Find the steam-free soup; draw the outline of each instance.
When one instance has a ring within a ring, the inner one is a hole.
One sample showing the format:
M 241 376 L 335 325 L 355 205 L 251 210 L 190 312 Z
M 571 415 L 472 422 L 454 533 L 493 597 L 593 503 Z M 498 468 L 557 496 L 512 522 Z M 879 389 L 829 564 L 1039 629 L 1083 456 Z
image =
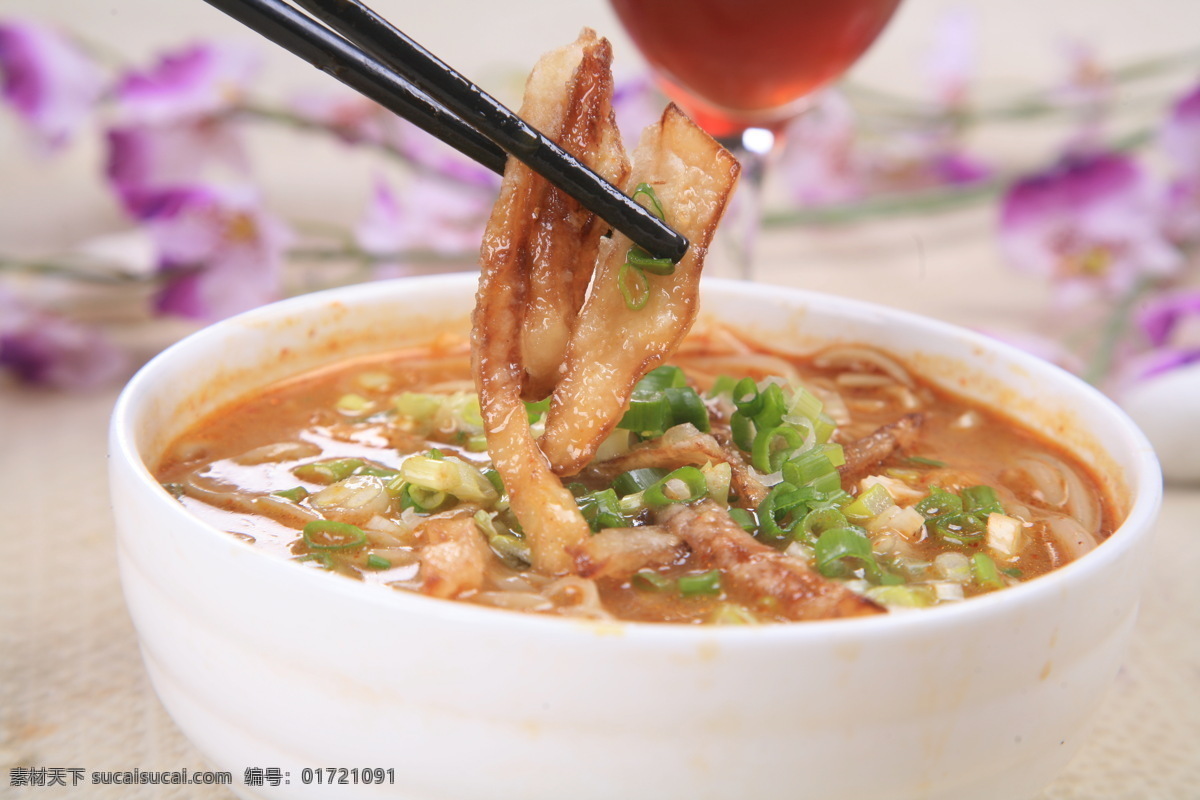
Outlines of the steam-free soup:
M 524 612 L 659 622 L 746 624 L 862 614 L 956 602 L 1035 578 L 1085 553 L 1110 534 L 1117 521 L 1087 470 L 1060 449 L 998 413 L 959 400 L 916 376 L 902 361 L 873 349 L 839 344 L 805 357 L 776 353 L 720 327 L 693 334 L 669 363 L 643 378 L 620 425 L 579 473 L 563 480 L 593 532 L 567 572 L 539 569 L 489 456 L 466 341 L 450 340 L 337 365 L 271 386 L 205 419 L 168 448 L 156 476 L 190 511 L 253 546 L 310 569 L 406 591 Z M 528 403 L 524 420 L 536 437 L 545 418 L 545 404 Z

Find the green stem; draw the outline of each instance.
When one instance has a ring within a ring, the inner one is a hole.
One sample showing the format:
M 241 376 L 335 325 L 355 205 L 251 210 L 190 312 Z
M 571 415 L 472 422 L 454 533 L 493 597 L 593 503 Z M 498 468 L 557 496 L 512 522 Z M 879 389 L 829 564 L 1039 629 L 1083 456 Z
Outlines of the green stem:
M 1016 175 L 999 174 L 987 179 L 968 184 L 942 186 L 937 188 L 878 195 L 861 201 L 843 204 L 805 208 L 792 208 L 767 212 L 763 218 L 764 227 L 773 228 L 792 226 L 816 226 L 849 224 L 867 219 L 957 210 L 967 205 L 993 199 L 1006 189 Z M 1147 127 L 1123 135 L 1109 143 L 1109 149 L 1118 152 L 1136 150 L 1153 139 L 1154 131 Z M 1044 166 L 1036 170 L 1022 170 L 1029 173 L 1044 170 Z
M 157 282 L 160 276 L 129 272 L 118 269 L 102 271 L 49 261 L 35 260 L 28 261 L 0 256 L 0 273 L 23 274 L 71 280 L 87 283 L 108 285 L 147 284 Z
M 1099 386 L 1112 370 L 1118 345 L 1124 337 L 1131 323 L 1133 311 L 1139 299 L 1155 284 L 1151 278 L 1142 278 L 1118 301 L 1101 332 L 1101 337 L 1082 375 L 1089 384 Z
M 768 212 L 763 218 L 764 226 L 770 228 L 800 225 L 818 226 L 847 224 L 873 218 L 954 210 L 968 204 L 990 199 L 998 195 L 1008 181 L 1001 178 L 993 178 L 970 184 L 945 187 L 936 189 L 876 196 L 859 202 L 818 207 L 787 209 Z
M 415 160 L 400 149 L 386 142 L 353 138 L 351 131 L 335 123 L 307 118 L 285 109 L 262 105 L 249 101 L 244 101 L 230 111 L 231 115 L 285 126 L 297 130 L 331 135 L 340 139 L 353 141 L 356 147 L 368 148 L 403 163 L 416 172 L 484 192 L 494 192 L 494 187 L 464 181 L 456 176 Z M 387 113 L 386 119 L 399 120 Z
M 400 262 L 422 264 L 456 264 L 477 259 L 477 252 L 446 253 L 418 249 L 397 251 L 386 253 L 372 253 L 352 245 L 339 247 L 335 246 L 329 247 L 314 246 L 293 248 L 287 251 L 287 258 L 291 260 L 324 262 L 347 260 L 358 261 L 369 264 Z

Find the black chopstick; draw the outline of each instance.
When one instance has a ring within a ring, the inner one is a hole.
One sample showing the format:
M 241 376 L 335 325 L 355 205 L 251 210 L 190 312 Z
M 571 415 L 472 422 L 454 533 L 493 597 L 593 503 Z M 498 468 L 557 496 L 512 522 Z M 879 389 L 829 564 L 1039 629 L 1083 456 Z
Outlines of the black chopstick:
M 362 94 L 435 136 L 469 157 L 498 173 L 503 172 L 508 155 L 489 139 L 374 59 L 280 0 L 264 0 L 252 3 L 241 0 L 207 0 L 210 4 Z
M 598 215 L 652 255 L 678 261 L 687 252 L 688 240 L 577 160 L 537 130 L 357 0 L 296 0 L 336 32 L 332 32 L 281 0 L 205 0 L 217 8 L 334 77 L 494 171 L 502 173 L 508 152 Z

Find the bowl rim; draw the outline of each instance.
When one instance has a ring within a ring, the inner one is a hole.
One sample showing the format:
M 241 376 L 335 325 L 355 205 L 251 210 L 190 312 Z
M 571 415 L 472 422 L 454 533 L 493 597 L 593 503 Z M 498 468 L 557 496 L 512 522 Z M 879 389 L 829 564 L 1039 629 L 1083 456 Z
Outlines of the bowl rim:
M 1039 603 L 1047 595 L 1061 595 L 1093 572 L 1110 567 L 1141 540 L 1150 538 L 1162 499 L 1162 477 L 1157 457 L 1140 428 L 1110 399 L 1072 374 L 1013 346 L 970 329 L 894 307 L 805 289 L 716 278 L 702 280 L 702 293 L 721 292 L 761 297 L 764 291 L 804 305 L 833 305 L 838 312 L 883 316 L 897 324 L 921 328 L 933 335 L 951 336 L 982 351 L 990 351 L 1027 372 L 1067 386 L 1110 419 L 1131 457 L 1132 469 L 1126 470 L 1127 491 L 1133 499 L 1121 524 L 1098 547 L 1078 559 L 1030 581 L 956 603 L 873 616 L 745 626 L 725 626 L 615 620 L 603 621 L 519 612 L 370 585 L 345 576 L 333 576 L 302 568 L 238 540 L 194 515 L 162 489 L 136 447 L 136 411 L 144 396 L 153 396 L 157 372 L 238 326 L 250 328 L 318 306 L 339 303 L 346 306 L 387 301 L 396 290 L 462 291 L 477 284 L 478 273 L 468 272 L 421 276 L 410 276 L 323 290 L 270 303 L 201 328 L 165 348 L 144 364 L 122 389 L 111 415 L 109 456 L 131 468 L 140 489 L 150 492 L 169 514 L 182 514 L 188 537 L 194 528 L 255 555 L 265 569 L 296 581 L 307 591 L 333 593 L 388 613 L 418 613 L 442 624 L 504 626 L 514 632 L 551 636 L 612 636 L 617 632 L 626 641 L 674 646 L 708 642 L 756 644 L 783 641 L 804 642 L 814 638 L 852 641 L 909 636 L 914 632 L 1005 612 L 1007 608 Z M 125 537 L 118 524 L 118 541 Z

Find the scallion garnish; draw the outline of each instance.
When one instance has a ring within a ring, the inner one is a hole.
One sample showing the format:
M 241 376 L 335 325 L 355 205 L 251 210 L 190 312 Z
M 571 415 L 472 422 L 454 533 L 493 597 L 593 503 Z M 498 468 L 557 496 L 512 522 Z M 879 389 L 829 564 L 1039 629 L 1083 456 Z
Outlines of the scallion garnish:
M 302 486 L 298 486 L 291 489 L 274 491 L 270 494 L 298 503 L 309 495 L 308 490 Z
M 629 521 L 621 512 L 616 491 L 611 488 L 583 494 L 576 497 L 576 502 L 581 512 L 594 532 L 607 528 L 624 527 L 629 526 Z
M 666 473 L 664 469 L 650 468 L 641 468 L 622 473 L 613 481 L 612 486 L 618 496 L 622 497 L 641 492 L 650 486 L 658 482 Z
M 715 569 L 703 573 L 683 575 L 676 580 L 680 592 L 683 596 L 716 595 L 721 592 L 721 572 Z
M 859 561 L 870 575 L 879 575 L 879 570 L 869 540 L 861 530 L 849 527 L 829 529 L 823 532 L 814 544 L 814 553 L 817 569 L 829 578 L 843 575 L 847 568 L 843 562 L 848 559 Z
M 707 482 L 699 468 L 692 466 L 683 466 L 669 473 L 643 491 L 643 501 L 647 507 L 655 508 L 676 503 L 688 503 L 693 502 L 705 496 L 707 492 Z
M 650 591 L 659 592 L 668 590 L 673 587 L 674 582 L 671 578 L 656 572 L 648 570 L 643 570 L 634 574 L 631 579 L 631 584 L 633 588 L 644 591 Z
M 365 464 L 361 458 L 340 458 L 302 464 L 295 467 L 292 471 L 297 478 L 316 483 L 331 484 L 351 476 Z
M 934 459 L 918 456 L 910 456 L 905 460 L 912 464 L 939 468 L 943 468 L 948 465 L 944 462 Z
M 668 258 L 655 258 L 641 248 L 635 245 L 627 253 L 626 260 L 619 269 L 617 278 L 618 286 L 627 307 L 632 310 L 640 310 L 647 305 L 650 295 L 650 287 L 646 272 L 663 276 L 672 275 L 677 265 Z M 640 183 L 630 197 L 636 201 L 640 197 L 645 197 L 649 203 L 641 203 L 660 220 L 665 219 L 663 207 L 653 187 L 647 183 Z
M 377 570 L 382 570 L 391 568 L 392 562 L 388 559 L 375 554 L 370 554 L 366 560 L 366 564 L 367 568 Z
M 352 549 L 364 545 L 367 540 L 365 532 L 356 525 L 330 520 L 321 519 L 308 522 L 302 530 L 302 536 L 306 544 L 315 550 L 328 551 L 336 551 Z
M 641 204 L 647 208 L 660 220 L 665 220 L 665 215 L 663 207 L 653 187 L 649 183 L 643 182 L 636 186 L 630 198 L 636 201 L 638 198 L 643 196 L 649 201 L 649 205 Z
M 647 305 L 650 297 L 650 291 L 649 282 L 643 270 L 625 261 L 619 268 L 617 277 L 618 287 L 626 306 L 631 310 L 641 310 Z
M 972 571 L 977 583 L 986 588 L 992 589 L 1004 587 L 1005 583 L 1001 577 L 994 561 L 985 553 L 979 552 L 972 555 Z

